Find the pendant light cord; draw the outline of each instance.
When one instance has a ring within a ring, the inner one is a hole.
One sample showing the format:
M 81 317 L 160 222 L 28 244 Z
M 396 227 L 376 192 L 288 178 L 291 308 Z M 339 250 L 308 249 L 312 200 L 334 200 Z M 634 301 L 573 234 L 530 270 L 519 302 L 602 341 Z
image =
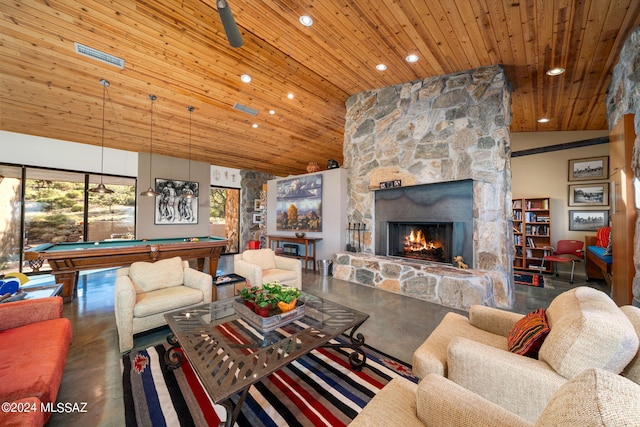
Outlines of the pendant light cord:
M 189 183 L 191 180 L 191 155 L 192 133 L 192 113 L 195 107 L 191 106 L 187 106 L 187 110 L 189 111 L 189 151 L 188 158 L 189 162 L 188 166 L 189 174 Z
M 156 96 L 150 93 L 149 98 L 151 101 L 150 125 L 150 137 L 149 170 L 149 188 L 153 190 L 152 183 L 152 162 L 153 140 L 153 115 L 154 101 L 156 100 Z
M 103 183 L 104 163 L 104 147 L 105 125 L 105 110 L 106 90 L 108 85 L 109 87 L 109 82 L 103 79 L 101 82 L 103 85 L 103 91 L 102 114 L 102 120 L 101 143 L 101 184 Z

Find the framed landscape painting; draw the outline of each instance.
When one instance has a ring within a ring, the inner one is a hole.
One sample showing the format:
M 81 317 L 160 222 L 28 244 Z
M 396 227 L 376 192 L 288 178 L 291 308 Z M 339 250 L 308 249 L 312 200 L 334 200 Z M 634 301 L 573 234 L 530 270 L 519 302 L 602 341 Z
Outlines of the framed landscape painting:
M 569 160 L 569 174 L 568 181 L 582 181 L 589 180 L 608 179 L 608 170 L 609 156 L 598 157 Z
M 569 230 L 574 231 L 597 231 L 600 227 L 605 227 L 609 225 L 609 210 L 569 210 Z
M 294 231 L 298 232 L 313 231 L 322 231 L 322 174 L 314 174 L 312 175 L 289 179 L 279 180 L 276 186 L 276 214 L 277 218 L 276 223 L 276 229 L 280 231 Z
M 569 206 L 609 206 L 609 183 L 605 183 L 585 184 L 577 184 L 569 185 L 569 193 L 568 198 L 569 202 Z

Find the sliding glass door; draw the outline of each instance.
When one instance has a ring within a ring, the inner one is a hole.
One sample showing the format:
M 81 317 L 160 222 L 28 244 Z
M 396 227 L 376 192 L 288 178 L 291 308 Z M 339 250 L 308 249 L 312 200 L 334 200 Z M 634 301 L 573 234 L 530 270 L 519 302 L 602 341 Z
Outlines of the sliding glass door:
M 19 271 L 21 250 L 20 244 L 21 238 L 21 218 L 22 206 L 21 202 L 22 184 L 22 167 L 6 166 L 0 165 L 0 274 L 4 274 L 12 271 Z
M 24 260 L 23 252 L 41 244 L 48 243 L 107 240 L 112 239 L 133 239 L 135 232 L 135 220 L 136 182 L 135 178 L 102 176 L 83 173 L 29 167 L 25 167 L 0 164 L 0 275 L 13 271 L 32 272 L 31 267 Z M 114 192 L 110 194 L 99 194 L 86 191 L 101 182 Z M 39 270 L 44 271 L 50 270 L 46 262 Z

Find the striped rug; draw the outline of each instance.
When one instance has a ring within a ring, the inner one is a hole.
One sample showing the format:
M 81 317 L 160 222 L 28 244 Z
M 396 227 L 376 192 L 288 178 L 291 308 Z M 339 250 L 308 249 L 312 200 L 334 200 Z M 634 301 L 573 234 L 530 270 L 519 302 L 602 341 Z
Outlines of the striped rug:
M 417 382 L 417 378 L 412 375 L 411 367 L 366 345 L 367 363 L 359 373 L 350 369 L 347 357 L 351 350 L 323 348 L 315 350 L 273 374 L 251 387 L 236 426 L 343 426 L 348 424 L 377 392 L 396 376 L 401 376 Z M 216 425 L 225 418 L 226 411 L 224 406 L 212 404 L 187 360 L 175 371 L 167 370 L 162 361 L 168 345 L 164 344 L 124 356 L 122 362 L 125 413 L 127 426 L 207 426 Z M 235 405 L 239 398 L 239 394 L 231 398 Z M 332 342 L 346 341 L 346 338 L 340 337 Z

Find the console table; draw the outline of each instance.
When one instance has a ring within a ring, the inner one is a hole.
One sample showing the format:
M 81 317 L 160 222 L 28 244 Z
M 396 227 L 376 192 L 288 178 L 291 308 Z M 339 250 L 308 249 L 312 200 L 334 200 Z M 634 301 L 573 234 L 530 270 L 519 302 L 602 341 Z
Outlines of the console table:
M 316 272 L 316 242 L 322 240 L 322 238 L 303 237 L 301 238 L 293 236 L 282 236 L 268 235 L 268 247 L 274 250 L 283 242 L 290 242 L 304 245 L 305 249 L 305 253 L 302 255 L 294 255 L 285 253 L 277 254 L 279 255 L 304 260 L 304 268 L 308 270 L 308 263 L 311 262 L 313 266 L 313 271 Z

